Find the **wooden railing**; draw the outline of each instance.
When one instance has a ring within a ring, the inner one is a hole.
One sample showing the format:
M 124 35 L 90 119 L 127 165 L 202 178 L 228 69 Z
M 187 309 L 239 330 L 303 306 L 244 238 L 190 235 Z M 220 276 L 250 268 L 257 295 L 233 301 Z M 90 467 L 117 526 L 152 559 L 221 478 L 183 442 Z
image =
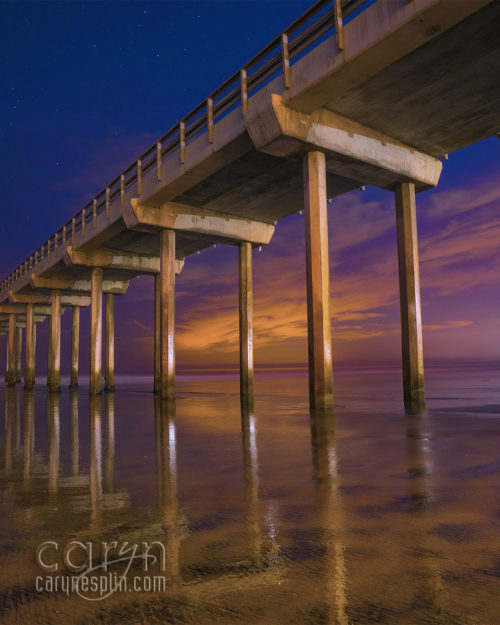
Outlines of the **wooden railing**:
M 208 132 L 208 141 L 213 144 L 217 122 L 241 105 L 243 116 L 247 110 L 248 99 L 282 72 L 285 90 L 291 87 L 291 66 L 328 37 L 335 34 L 338 49 L 343 51 L 343 22 L 367 8 L 375 0 L 319 0 L 280 35 L 271 41 L 266 47 L 172 128 L 55 233 L 0 283 L 0 292 L 6 292 L 20 277 L 32 272 L 34 268 L 56 251 L 59 247 L 74 243 L 77 231 L 85 234 L 86 228 L 96 228 L 98 215 L 102 213 L 109 219 L 110 203 L 119 197 L 123 205 L 126 190 L 135 185 L 138 194 L 142 194 L 142 176 L 155 168 L 158 182 L 162 180 L 162 163 L 178 151 L 181 164 L 185 162 L 186 145 L 202 133 Z

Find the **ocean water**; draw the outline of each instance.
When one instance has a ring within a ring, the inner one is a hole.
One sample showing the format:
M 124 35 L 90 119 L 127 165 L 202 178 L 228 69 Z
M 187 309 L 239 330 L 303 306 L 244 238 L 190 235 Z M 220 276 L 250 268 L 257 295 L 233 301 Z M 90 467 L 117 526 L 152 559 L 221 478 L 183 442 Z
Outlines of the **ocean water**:
M 427 411 L 409 416 L 402 408 L 401 373 L 394 369 L 338 371 L 335 376 L 336 407 L 332 415 L 309 414 L 306 373 L 299 370 L 267 371 L 257 375 L 255 414 L 240 415 L 237 375 L 229 371 L 211 375 L 179 374 L 176 414 L 152 395 L 150 378 L 119 377 L 115 393 L 89 400 L 86 386 L 49 395 L 41 379 L 32 393 L 0 387 L 1 432 L 0 437 L 0 623 L 7 625 L 151 624 L 304 625 L 308 624 L 493 625 L 500 623 L 500 378 L 498 365 L 455 366 L 428 367 L 426 374 Z

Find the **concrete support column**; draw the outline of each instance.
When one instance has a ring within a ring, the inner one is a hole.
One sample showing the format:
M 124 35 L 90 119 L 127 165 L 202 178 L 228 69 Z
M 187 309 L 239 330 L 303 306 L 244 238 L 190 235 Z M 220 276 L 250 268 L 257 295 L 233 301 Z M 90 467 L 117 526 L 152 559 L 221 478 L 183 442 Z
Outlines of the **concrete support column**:
M 51 336 L 52 332 L 52 325 L 51 318 L 49 318 L 48 323 L 48 337 L 47 360 L 47 387 L 49 387 L 49 381 L 51 377 L 52 357 L 52 340 Z
M 73 388 L 78 387 L 79 363 L 79 344 L 80 322 L 80 307 L 74 305 L 72 315 L 72 330 L 71 353 L 70 383 L 70 387 Z
M 61 332 L 61 294 L 59 289 L 53 289 L 51 297 L 51 313 L 50 322 L 49 345 L 49 363 L 47 383 L 51 392 L 58 392 L 60 389 L 60 362 Z
M 161 386 L 161 319 L 160 296 L 160 275 L 155 273 L 154 292 L 154 393 L 156 394 L 160 392 Z
M 395 192 L 399 272 L 402 345 L 403 377 L 404 401 L 406 409 L 417 410 L 425 408 L 421 308 L 416 212 L 414 183 L 403 183 L 397 187 Z
M 252 272 L 252 245 L 248 242 L 242 242 L 239 248 L 239 330 L 240 352 L 240 396 L 242 408 L 246 411 L 252 412 L 254 407 L 254 382 L 253 359 L 253 295 Z
M 115 386 L 114 381 L 114 295 L 110 293 L 106 293 L 105 298 L 105 324 L 106 328 L 105 339 L 105 391 L 114 391 Z
M 16 379 L 16 383 L 21 381 L 22 377 L 21 375 L 22 369 L 22 351 L 23 329 L 19 326 L 16 330 L 16 376 L 15 374 Z
M 9 327 L 7 345 L 7 363 L 5 380 L 8 386 L 14 386 L 16 377 L 15 366 L 15 344 L 16 322 L 16 315 L 13 313 L 9 313 Z
M 34 314 L 34 304 L 27 304 L 26 319 L 26 341 L 24 385 L 25 390 L 30 390 L 33 388 L 35 381 L 35 339 L 36 325 L 33 320 Z
M 102 290 L 103 272 L 102 268 L 93 268 L 91 274 L 91 322 L 90 343 L 90 384 L 89 391 L 90 395 L 96 395 L 101 393 L 102 389 L 102 381 L 101 377 L 102 371 Z
M 172 404 L 175 400 L 175 350 L 174 346 L 175 324 L 175 231 L 166 229 L 161 231 L 160 236 L 160 298 L 161 369 L 161 386 L 160 393 L 162 399 L 166 399 Z
M 326 177 L 325 156 L 322 152 L 312 151 L 304 156 L 303 164 L 304 186 L 307 298 L 308 337 L 309 381 L 310 407 L 316 410 L 330 410 L 333 406 L 332 350 L 331 341 L 330 293 L 327 212 Z

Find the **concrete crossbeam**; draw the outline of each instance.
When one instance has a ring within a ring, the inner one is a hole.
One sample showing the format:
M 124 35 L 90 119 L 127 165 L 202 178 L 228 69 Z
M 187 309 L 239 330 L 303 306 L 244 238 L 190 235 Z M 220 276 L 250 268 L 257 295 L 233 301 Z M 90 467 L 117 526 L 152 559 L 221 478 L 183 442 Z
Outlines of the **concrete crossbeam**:
M 30 293 L 16 293 L 10 290 L 9 298 L 13 303 L 34 304 L 50 304 L 52 296 L 48 294 L 36 292 Z M 83 306 L 85 307 L 90 305 L 90 297 L 85 295 L 79 295 L 73 294 L 69 295 L 60 293 L 61 301 L 61 305 L 66 307 L 77 306 Z M 53 288 L 56 290 L 60 292 L 60 289 Z
M 122 208 L 123 219 L 128 228 L 138 230 L 153 231 L 165 229 L 189 233 L 193 235 L 218 239 L 230 239 L 237 243 L 244 241 L 257 245 L 265 245 L 269 243 L 274 233 L 274 226 L 270 224 L 238 217 L 174 202 L 163 203 L 160 208 L 142 204 L 137 199 L 133 199 Z
M 80 266 L 108 268 L 141 273 L 160 274 L 160 258 L 156 256 L 123 252 L 104 248 L 88 251 L 76 250 L 68 245 L 64 261 L 67 266 Z M 175 262 L 175 273 L 179 274 L 183 267 L 185 261 L 176 259 Z
M 281 95 L 273 94 L 270 99 L 263 100 L 261 106 L 245 117 L 245 125 L 257 150 L 280 157 L 299 158 L 311 149 L 325 152 L 328 170 L 351 179 L 383 188 L 393 189 L 397 183 L 412 182 L 420 190 L 437 186 L 443 165 L 439 160 L 386 135 L 326 109 L 318 109 L 307 114 L 284 106 Z
M 30 281 L 33 288 L 46 289 L 52 289 L 56 288 L 62 291 L 78 291 L 90 293 L 91 289 L 91 281 L 83 279 L 73 279 L 62 276 L 45 277 L 34 274 L 32 274 Z M 110 293 L 118 295 L 125 294 L 128 288 L 128 281 L 118 280 L 103 280 L 103 293 Z
M 27 304 L 15 303 L 5 303 L 0 305 L 0 315 L 4 314 L 8 315 L 12 313 L 24 315 L 26 314 Z M 51 315 L 51 307 L 47 305 L 35 305 L 34 311 L 36 315 Z

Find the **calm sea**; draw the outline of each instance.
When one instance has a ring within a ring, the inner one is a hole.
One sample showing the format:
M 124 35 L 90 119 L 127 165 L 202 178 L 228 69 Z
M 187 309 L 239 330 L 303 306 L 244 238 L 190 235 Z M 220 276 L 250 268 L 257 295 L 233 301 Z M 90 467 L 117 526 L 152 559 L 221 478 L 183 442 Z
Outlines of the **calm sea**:
M 500 619 L 500 367 L 481 365 L 457 368 L 450 365 L 426 369 L 427 412 L 408 416 L 402 409 L 401 377 L 398 369 L 341 371 L 335 374 L 335 415 L 309 415 L 306 372 L 272 370 L 257 375 L 255 414 L 240 416 L 238 376 L 232 372 L 179 374 L 176 415 L 152 396 L 150 378 L 119 377 L 116 392 L 89 401 L 87 387 L 50 396 L 40 378 L 33 394 L 0 386 L 1 433 L 0 438 L 0 623 L 25 625 L 136 624 L 250 625 L 389 624 L 497 625 Z

